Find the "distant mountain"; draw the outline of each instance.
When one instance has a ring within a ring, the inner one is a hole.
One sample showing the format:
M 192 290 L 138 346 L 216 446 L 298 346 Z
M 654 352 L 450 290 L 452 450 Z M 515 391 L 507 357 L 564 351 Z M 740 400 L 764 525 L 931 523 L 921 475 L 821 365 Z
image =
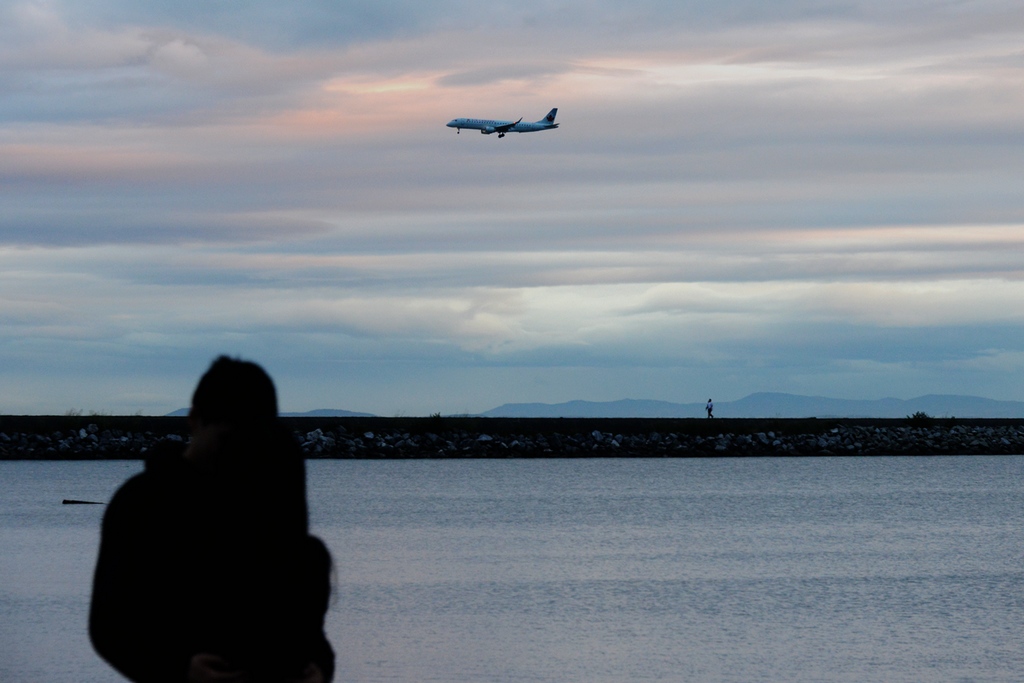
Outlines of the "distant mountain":
M 620 417 L 664 418 L 693 417 L 702 414 L 704 404 L 682 404 L 653 400 L 624 399 L 610 402 L 595 402 L 578 400 L 557 404 L 533 403 L 519 403 L 507 404 L 480 414 L 481 417 L 595 417 L 599 418 Z
M 715 402 L 715 417 L 754 418 L 856 417 L 875 418 L 901 418 L 921 411 L 935 417 L 987 418 L 1024 418 L 1024 402 L 996 400 L 970 396 L 948 395 L 928 395 L 906 400 L 891 398 L 872 400 L 854 400 L 804 396 L 780 393 L 755 393 L 734 402 Z M 675 403 L 663 401 L 627 399 L 607 402 L 572 401 L 558 404 L 530 403 L 506 404 L 480 414 L 481 417 L 588 417 L 599 418 L 622 417 L 661 418 L 704 417 L 704 403 Z
M 281 413 L 281 417 L 376 417 L 372 414 L 334 409 L 319 409 L 301 413 Z M 184 408 L 173 411 L 165 416 L 169 417 L 186 417 L 189 412 L 189 408 Z
M 802 418 L 810 417 L 865 418 L 902 418 L 920 412 L 936 417 L 985 418 L 1024 418 L 1024 402 L 996 400 L 978 397 L 955 395 L 928 395 L 906 400 L 891 398 L 872 400 L 855 400 L 776 393 L 755 393 L 736 401 L 715 402 L 714 416 L 725 418 Z M 679 403 L 656 400 L 624 399 L 610 402 L 597 402 L 578 400 L 555 404 L 541 403 L 509 403 L 476 415 L 476 417 L 542 418 L 562 417 L 571 418 L 703 418 L 705 402 Z M 282 413 L 282 417 L 376 417 L 372 414 L 334 409 L 319 409 L 301 413 Z M 180 409 L 167 416 L 187 416 L 189 409 Z
M 375 417 L 375 415 L 368 413 L 358 412 L 336 409 L 318 409 L 300 413 L 281 413 L 281 417 Z

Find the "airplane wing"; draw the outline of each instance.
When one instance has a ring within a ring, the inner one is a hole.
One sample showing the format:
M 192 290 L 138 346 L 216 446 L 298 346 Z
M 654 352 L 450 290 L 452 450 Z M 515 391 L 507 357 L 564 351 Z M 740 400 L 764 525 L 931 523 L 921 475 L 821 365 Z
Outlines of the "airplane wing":
M 523 117 L 520 118 L 520 119 L 514 122 L 494 127 L 495 132 L 504 133 L 506 132 L 516 125 L 521 122 Z

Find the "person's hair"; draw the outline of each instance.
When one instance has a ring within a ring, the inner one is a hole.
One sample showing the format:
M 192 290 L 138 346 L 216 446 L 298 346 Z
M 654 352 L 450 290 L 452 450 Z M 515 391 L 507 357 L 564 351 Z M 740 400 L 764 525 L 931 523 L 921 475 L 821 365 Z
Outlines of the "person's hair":
M 199 381 L 192 398 L 192 414 L 205 422 L 216 423 L 241 424 L 276 419 L 278 414 L 276 391 L 272 380 L 262 367 L 252 362 L 220 355 Z
M 207 464 L 208 472 L 217 477 L 222 486 L 221 496 L 239 517 L 240 528 L 258 528 L 264 536 L 298 532 L 305 534 L 308 528 L 304 459 L 294 436 L 279 419 L 275 387 L 269 375 L 256 363 L 220 355 L 201 378 L 193 394 L 191 415 L 202 422 L 226 425 L 228 429 L 222 436 L 216 455 Z

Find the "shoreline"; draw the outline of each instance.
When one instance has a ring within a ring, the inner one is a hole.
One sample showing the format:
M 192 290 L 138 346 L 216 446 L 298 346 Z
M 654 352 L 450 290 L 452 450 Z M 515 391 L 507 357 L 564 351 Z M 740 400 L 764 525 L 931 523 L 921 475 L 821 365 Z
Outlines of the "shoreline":
M 917 416 L 900 419 L 877 418 L 501 418 L 436 416 L 423 418 L 401 417 L 288 417 L 280 419 L 294 432 L 308 459 L 553 458 L 639 457 L 720 457 L 924 455 L 1024 455 L 1024 419 L 966 419 Z M 94 416 L 0 416 L 0 460 L 88 460 L 143 459 L 154 445 L 163 440 L 188 440 L 187 422 L 183 417 Z

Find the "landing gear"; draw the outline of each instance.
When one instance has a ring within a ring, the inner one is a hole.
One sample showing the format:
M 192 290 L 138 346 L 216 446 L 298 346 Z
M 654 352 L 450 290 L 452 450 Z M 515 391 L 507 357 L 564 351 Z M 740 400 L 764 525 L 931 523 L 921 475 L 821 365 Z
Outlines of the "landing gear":
M 504 137 L 505 135 L 505 133 L 499 133 L 498 137 L 499 139 Z

